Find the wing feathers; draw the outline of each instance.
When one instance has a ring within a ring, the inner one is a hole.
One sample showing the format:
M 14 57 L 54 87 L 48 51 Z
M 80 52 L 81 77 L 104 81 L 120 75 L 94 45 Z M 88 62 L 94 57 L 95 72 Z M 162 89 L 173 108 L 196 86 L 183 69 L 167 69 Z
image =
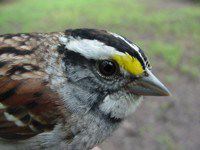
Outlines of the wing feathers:
M 66 114 L 69 115 L 60 98 L 58 94 L 50 89 L 49 84 L 46 77 L 47 75 L 40 67 L 35 54 L 35 50 L 37 49 L 37 41 L 31 35 L 27 34 L 19 34 L 13 35 L 9 34 L 0 36 L 0 137 L 8 139 L 13 139 L 17 140 L 24 139 L 31 137 L 43 132 L 48 131 L 53 129 L 55 124 L 62 120 Z
M 33 136 L 42 132 L 48 131 L 52 130 L 57 121 L 64 114 L 60 109 L 62 104 L 57 94 L 51 91 L 46 82 L 38 79 L 13 80 L 7 78 L 0 78 L 0 102 L 4 107 L 4 109 L 0 109 L 0 136 L 4 138 L 11 139 L 17 138 L 20 139 L 29 138 L 27 137 Z

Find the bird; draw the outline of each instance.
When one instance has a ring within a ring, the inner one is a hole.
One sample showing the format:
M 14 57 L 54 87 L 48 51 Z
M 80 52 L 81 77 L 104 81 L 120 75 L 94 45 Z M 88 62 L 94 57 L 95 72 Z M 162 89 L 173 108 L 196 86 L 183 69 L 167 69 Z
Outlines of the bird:
M 0 148 L 6 150 L 71 150 L 89 150 L 101 143 L 111 135 L 129 115 L 133 114 L 136 109 L 142 101 L 144 96 L 169 96 L 170 92 L 152 72 L 152 68 L 147 57 L 142 49 L 131 41 L 121 35 L 104 30 L 98 29 L 81 28 L 77 29 L 67 29 L 61 32 L 41 33 L 28 33 L 6 34 L 0 35 Z

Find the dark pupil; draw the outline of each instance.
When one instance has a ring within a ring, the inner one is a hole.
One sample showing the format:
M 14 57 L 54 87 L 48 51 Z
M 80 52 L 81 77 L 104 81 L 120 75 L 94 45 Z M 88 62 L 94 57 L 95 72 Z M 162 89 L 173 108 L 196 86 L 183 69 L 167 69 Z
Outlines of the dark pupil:
M 99 67 L 99 69 L 100 73 L 106 76 L 110 76 L 113 75 L 116 71 L 116 66 L 114 62 L 110 61 L 106 61 L 108 60 L 100 62 Z

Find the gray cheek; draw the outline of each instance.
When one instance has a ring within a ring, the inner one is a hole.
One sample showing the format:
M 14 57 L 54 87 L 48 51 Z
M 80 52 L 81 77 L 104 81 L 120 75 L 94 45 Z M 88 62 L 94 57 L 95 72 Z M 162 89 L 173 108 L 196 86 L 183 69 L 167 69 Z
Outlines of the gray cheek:
M 97 93 L 86 90 L 83 89 L 70 83 L 68 83 L 68 84 L 60 89 L 60 92 L 63 98 L 63 100 L 71 111 L 75 113 L 76 113 L 80 114 L 85 113 L 89 110 L 90 110 L 92 106 L 98 99 L 99 94 Z
M 122 92 L 118 92 L 111 95 L 109 95 L 104 99 L 102 104 L 99 107 L 100 110 L 105 114 L 110 114 L 111 117 L 116 118 L 122 118 L 122 119 L 133 113 L 140 103 L 142 99 L 143 98 L 135 95 L 131 95 L 121 91 Z

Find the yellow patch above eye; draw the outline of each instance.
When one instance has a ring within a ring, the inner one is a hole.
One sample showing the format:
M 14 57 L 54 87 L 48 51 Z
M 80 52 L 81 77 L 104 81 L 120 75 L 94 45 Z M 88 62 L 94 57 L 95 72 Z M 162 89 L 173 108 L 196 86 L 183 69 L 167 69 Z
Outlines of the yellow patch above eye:
M 144 71 L 142 66 L 138 59 L 133 57 L 127 53 L 123 54 L 125 55 L 114 55 L 113 59 L 118 63 L 120 67 L 121 67 L 130 73 L 134 75 L 141 75 Z

